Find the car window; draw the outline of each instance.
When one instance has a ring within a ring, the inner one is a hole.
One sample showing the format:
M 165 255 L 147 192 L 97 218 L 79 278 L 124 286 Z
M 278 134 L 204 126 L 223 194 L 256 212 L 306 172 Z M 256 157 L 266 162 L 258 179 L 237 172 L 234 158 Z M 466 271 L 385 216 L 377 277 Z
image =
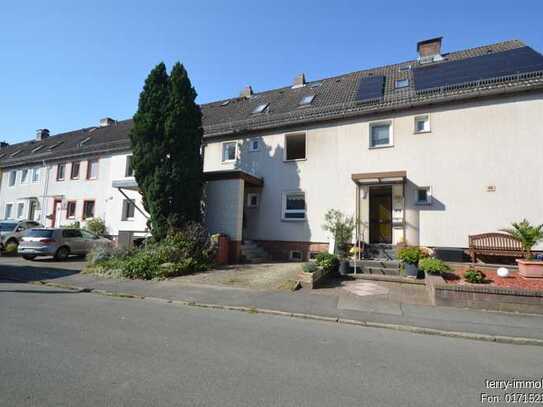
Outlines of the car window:
M 12 222 L 0 222 L 0 232 L 3 232 L 10 231 L 14 230 L 17 224 Z
M 83 239 L 89 239 L 94 240 L 99 238 L 95 235 L 87 231 L 83 230 L 81 231 Z
M 75 238 L 82 237 L 82 234 L 80 230 L 74 229 L 64 229 L 62 232 L 62 236 L 66 238 Z
M 50 238 L 53 236 L 54 230 L 46 229 L 31 229 L 28 234 L 27 236 L 29 237 L 44 238 Z

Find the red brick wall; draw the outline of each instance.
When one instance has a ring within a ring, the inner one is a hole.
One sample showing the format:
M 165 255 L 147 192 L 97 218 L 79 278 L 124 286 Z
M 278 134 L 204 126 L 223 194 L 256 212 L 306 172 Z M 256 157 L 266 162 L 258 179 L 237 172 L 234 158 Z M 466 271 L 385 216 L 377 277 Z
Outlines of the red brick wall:
M 259 240 L 254 241 L 267 252 L 271 256 L 273 260 L 282 261 L 289 261 L 289 253 L 294 250 L 303 252 L 303 261 L 307 261 L 309 252 L 328 252 L 328 243 L 314 242 L 277 241 L 276 240 Z

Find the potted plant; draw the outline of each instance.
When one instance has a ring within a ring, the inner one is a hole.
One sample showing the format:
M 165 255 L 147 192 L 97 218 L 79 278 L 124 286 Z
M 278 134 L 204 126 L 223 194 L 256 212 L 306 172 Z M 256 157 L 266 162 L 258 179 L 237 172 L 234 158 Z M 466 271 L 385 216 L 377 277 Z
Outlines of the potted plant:
M 535 260 L 531 249 L 537 244 L 543 240 L 543 224 L 538 226 L 532 225 L 525 219 L 520 222 L 513 223 L 511 228 L 502 229 L 503 232 L 507 233 L 521 242 L 524 259 L 517 259 L 519 270 L 519 275 L 524 277 L 539 278 L 543 278 L 543 261 L 539 260 Z
M 421 256 L 421 251 L 419 247 L 402 247 L 398 252 L 398 258 L 402 261 L 407 277 L 413 278 L 417 278 L 418 274 L 418 263 Z
M 355 224 L 353 217 L 344 215 L 341 211 L 330 209 L 325 215 L 325 224 L 323 225 L 323 229 L 328 232 L 334 237 L 335 245 L 335 252 L 338 256 L 340 260 L 339 271 L 341 275 L 345 275 L 349 273 L 349 262 L 348 257 L 349 245 L 351 242 Z

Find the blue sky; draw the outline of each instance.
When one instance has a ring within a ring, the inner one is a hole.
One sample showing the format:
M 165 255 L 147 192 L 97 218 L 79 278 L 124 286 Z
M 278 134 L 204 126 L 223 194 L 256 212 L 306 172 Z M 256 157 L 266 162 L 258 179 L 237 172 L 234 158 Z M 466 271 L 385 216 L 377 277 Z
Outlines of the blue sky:
M 337 1 L 145 1 L 21 1 L 0 5 L 0 139 L 11 143 L 31 138 L 37 128 L 49 128 L 53 134 L 97 124 L 102 116 L 125 119 L 133 115 L 144 80 L 150 69 L 162 60 L 170 67 L 177 60 L 185 64 L 198 93 L 200 103 L 236 96 L 244 85 L 250 84 L 257 91 L 288 85 L 297 73 L 303 72 L 311 80 L 414 58 L 416 41 L 439 35 L 444 35 L 444 52 L 511 39 L 521 39 L 538 51 L 543 52 L 543 32 L 541 28 L 542 1 L 505 2 L 495 1 L 401 1 L 397 2 Z

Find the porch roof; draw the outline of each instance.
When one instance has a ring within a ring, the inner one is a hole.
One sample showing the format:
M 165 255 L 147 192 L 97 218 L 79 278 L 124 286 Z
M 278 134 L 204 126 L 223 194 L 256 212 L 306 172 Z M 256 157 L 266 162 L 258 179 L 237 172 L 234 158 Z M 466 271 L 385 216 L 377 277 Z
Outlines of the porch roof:
M 210 171 L 204 173 L 204 180 L 207 181 L 228 180 L 231 179 L 242 179 L 248 184 L 252 186 L 258 187 L 262 187 L 264 182 L 263 178 L 255 176 L 247 172 L 242 170 L 237 169 L 235 170 L 228 170 Z
M 389 172 L 360 173 L 352 174 L 351 178 L 355 183 L 362 184 L 370 184 L 393 183 L 403 183 L 407 176 L 407 171 L 391 171 Z

